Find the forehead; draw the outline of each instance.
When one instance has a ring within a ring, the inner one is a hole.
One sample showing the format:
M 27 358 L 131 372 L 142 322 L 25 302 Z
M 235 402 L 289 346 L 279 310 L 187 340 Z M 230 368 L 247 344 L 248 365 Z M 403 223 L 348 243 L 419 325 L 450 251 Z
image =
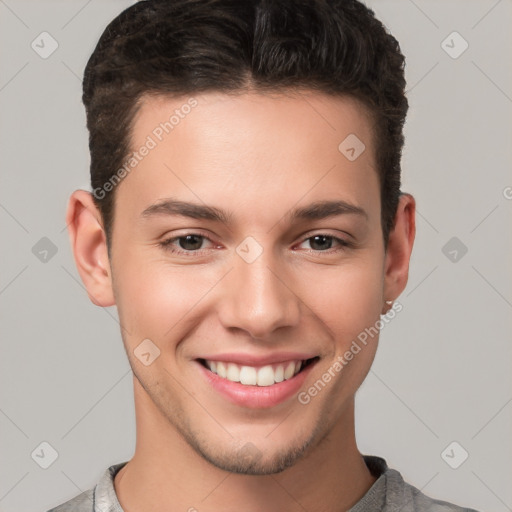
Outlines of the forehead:
M 129 200 L 140 212 L 156 200 L 172 196 L 222 206 L 223 202 L 253 203 L 253 209 L 280 204 L 284 207 L 299 203 L 303 197 L 307 201 L 334 199 L 342 193 L 344 199 L 355 204 L 365 202 L 368 211 L 378 197 L 378 179 L 376 171 L 371 117 L 367 109 L 354 98 L 336 97 L 310 91 L 303 92 L 263 94 L 259 93 L 227 94 L 216 92 L 177 97 L 149 96 L 143 98 L 133 124 L 131 138 L 131 150 L 140 153 L 143 147 L 151 147 L 123 181 L 121 188 L 128 188 L 138 193 Z
M 371 128 L 373 121 L 369 108 L 352 96 L 334 96 L 314 91 L 294 91 L 284 90 L 279 92 L 267 93 L 260 92 L 230 93 L 213 92 L 175 97 L 163 95 L 145 95 L 140 99 L 138 112 L 133 122 L 132 143 L 136 146 L 143 141 L 140 137 L 150 133 L 158 139 L 165 138 L 172 130 L 178 138 L 181 131 L 183 135 L 208 135 L 211 141 L 227 136 L 233 141 L 236 137 L 241 139 L 247 134 L 258 134 L 262 139 L 266 133 L 268 141 L 272 140 L 281 145 L 292 139 L 302 139 L 306 136 L 316 134 L 316 138 L 323 137 L 326 143 L 336 143 L 344 134 L 355 133 L 368 145 L 373 145 L 373 134 Z M 281 133 L 277 142 L 273 137 L 275 130 L 285 127 L 286 131 Z

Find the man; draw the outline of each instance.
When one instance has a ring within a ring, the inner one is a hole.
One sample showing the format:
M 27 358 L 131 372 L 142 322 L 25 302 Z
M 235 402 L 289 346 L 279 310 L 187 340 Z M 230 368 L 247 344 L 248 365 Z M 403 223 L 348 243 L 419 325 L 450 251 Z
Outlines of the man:
M 126 9 L 105 30 L 85 70 L 83 95 L 90 138 L 92 194 L 81 189 L 71 194 L 67 219 L 76 265 L 92 302 L 101 307 L 117 305 L 125 349 L 133 371 L 137 440 L 134 458 L 108 468 L 99 484 L 53 511 L 316 511 L 459 511 L 463 508 L 427 497 L 376 456 L 361 455 L 355 441 L 354 398 L 373 361 L 383 319 L 401 308 L 396 300 L 406 285 L 415 232 L 415 198 L 400 191 L 400 160 L 406 111 L 404 60 L 398 44 L 367 7 L 355 0 L 331 1 L 148 0 Z

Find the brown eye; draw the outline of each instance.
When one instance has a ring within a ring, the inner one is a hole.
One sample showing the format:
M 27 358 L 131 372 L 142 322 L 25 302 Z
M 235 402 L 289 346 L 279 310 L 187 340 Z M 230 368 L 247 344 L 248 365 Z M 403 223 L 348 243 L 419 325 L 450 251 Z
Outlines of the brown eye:
M 319 234 L 306 238 L 303 243 L 308 241 L 310 245 L 312 251 L 319 252 L 325 252 L 333 248 L 333 243 L 336 242 L 339 246 L 344 247 L 348 247 L 350 244 L 344 240 L 330 235 L 324 234 Z M 330 252 L 335 252 L 343 249 L 338 249 Z
M 190 233 L 184 235 L 170 238 L 162 241 L 158 244 L 167 251 L 181 255 L 191 255 L 200 254 L 204 248 L 202 247 L 205 241 L 212 241 L 207 237 L 197 233 Z
M 178 244 L 181 249 L 188 251 L 194 251 L 200 249 L 203 241 L 203 237 L 199 235 L 187 235 L 187 236 L 176 238 L 179 242 Z
M 314 235 L 316 236 L 310 238 L 310 246 L 315 250 L 324 250 L 329 249 L 332 247 L 333 241 L 333 237 L 331 237 L 323 235 Z

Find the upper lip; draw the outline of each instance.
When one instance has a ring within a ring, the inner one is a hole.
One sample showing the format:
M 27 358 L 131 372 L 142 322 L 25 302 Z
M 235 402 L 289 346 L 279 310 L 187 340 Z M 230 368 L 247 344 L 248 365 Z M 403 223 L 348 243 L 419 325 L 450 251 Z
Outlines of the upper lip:
M 277 352 L 272 354 L 260 355 L 241 353 L 226 353 L 203 356 L 197 359 L 212 361 L 230 362 L 243 366 L 260 366 L 283 363 L 291 361 L 301 360 L 304 361 L 318 356 L 318 354 L 293 352 Z

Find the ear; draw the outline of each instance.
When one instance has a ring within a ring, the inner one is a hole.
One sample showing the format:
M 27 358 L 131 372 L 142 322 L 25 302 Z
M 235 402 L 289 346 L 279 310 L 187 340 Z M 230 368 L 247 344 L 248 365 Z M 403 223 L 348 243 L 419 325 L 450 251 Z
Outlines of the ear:
M 76 190 L 70 197 L 67 208 L 66 221 L 72 249 L 76 266 L 91 301 L 96 305 L 103 307 L 111 306 L 115 304 L 106 239 L 100 212 L 96 206 L 90 193 L 84 190 Z
M 384 268 L 384 301 L 394 301 L 402 292 L 406 287 L 408 279 L 409 263 L 415 237 L 415 213 L 416 205 L 414 197 L 410 194 L 406 193 L 401 193 L 393 227 L 390 233 L 386 254 Z M 390 307 L 383 307 L 384 314 Z

